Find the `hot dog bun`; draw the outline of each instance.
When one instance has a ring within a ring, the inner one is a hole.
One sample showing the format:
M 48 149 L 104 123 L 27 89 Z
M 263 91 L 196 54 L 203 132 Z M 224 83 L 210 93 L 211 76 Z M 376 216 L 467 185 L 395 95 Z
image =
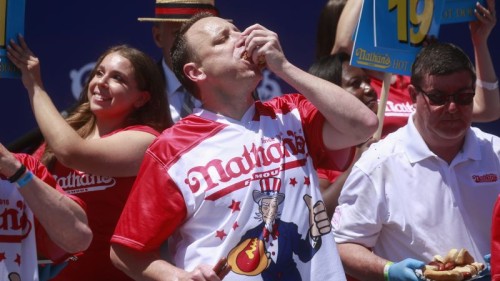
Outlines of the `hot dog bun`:
M 451 249 L 444 258 L 442 256 L 436 255 L 433 260 L 425 268 L 423 272 L 425 278 L 438 281 L 458 281 L 467 280 L 476 275 L 484 268 L 484 264 L 475 262 L 474 259 L 466 249 L 456 250 L 458 249 Z
M 474 262 L 474 259 L 467 250 L 462 248 L 459 252 L 456 258 L 455 263 L 458 265 L 465 265 L 470 264 Z
M 429 279 L 433 280 L 444 281 L 460 281 L 464 280 L 463 274 L 460 272 L 453 270 L 449 270 L 439 271 L 431 269 L 426 268 L 424 272 L 424 276 Z

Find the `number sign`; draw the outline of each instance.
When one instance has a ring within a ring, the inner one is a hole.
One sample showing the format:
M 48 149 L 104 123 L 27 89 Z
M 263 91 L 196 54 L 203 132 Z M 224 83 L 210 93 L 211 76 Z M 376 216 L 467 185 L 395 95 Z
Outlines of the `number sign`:
M 6 48 L 11 39 L 17 40 L 17 34 L 24 34 L 24 24 L 25 0 L 0 0 L 0 78 L 20 78 L 20 71 L 7 59 Z
M 468 21 L 475 19 L 473 11 L 477 1 L 465 0 L 364 0 L 359 21 L 354 37 L 354 46 L 351 57 L 351 64 L 360 67 L 410 76 L 412 64 L 425 39 L 429 36 L 438 37 L 440 24 Z

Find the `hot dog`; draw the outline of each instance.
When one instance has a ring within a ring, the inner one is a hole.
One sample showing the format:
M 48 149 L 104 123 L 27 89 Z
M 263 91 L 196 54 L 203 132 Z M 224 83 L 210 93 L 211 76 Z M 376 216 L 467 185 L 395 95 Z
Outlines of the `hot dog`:
M 434 258 L 425 268 L 423 272 L 424 276 L 428 279 L 439 281 L 457 281 L 468 280 L 480 272 L 484 268 L 484 264 L 475 262 L 474 259 L 466 249 L 461 249 L 459 252 L 457 249 L 453 249 L 448 252 L 445 258 L 437 255 Z

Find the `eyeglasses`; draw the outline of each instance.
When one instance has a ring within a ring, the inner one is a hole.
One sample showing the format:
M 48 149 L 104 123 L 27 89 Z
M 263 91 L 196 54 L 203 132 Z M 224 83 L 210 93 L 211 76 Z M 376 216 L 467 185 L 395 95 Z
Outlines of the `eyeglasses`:
M 454 103 L 458 105 L 463 105 L 463 106 L 472 104 L 474 96 L 475 96 L 475 92 L 465 92 L 457 93 L 450 95 L 440 93 L 436 93 L 430 94 L 429 93 L 424 91 L 420 88 L 416 86 L 415 87 L 416 89 L 427 97 L 429 101 L 430 105 L 439 106 L 441 106 L 447 104 L 453 100 Z

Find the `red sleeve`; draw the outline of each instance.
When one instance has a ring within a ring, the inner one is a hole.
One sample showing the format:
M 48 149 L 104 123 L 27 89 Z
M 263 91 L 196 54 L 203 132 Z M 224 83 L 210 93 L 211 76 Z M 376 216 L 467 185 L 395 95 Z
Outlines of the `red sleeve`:
M 140 251 L 149 251 L 160 247 L 161 245 L 184 220 L 187 212 L 183 196 L 173 181 L 168 176 L 165 163 L 163 163 L 155 156 L 154 152 L 165 150 L 160 141 L 156 141 L 152 145 L 146 152 L 143 162 L 131 192 L 116 226 L 114 234 L 111 239 L 111 243 L 115 243 Z
M 308 145 L 308 149 L 314 161 L 315 167 L 319 168 L 323 168 L 331 170 L 344 171 L 348 168 L 350 163 L 354 157 L 355 147 L 332 151 L 332 150 L 327 149 L 323 141 L 323 128 L 325 120 L 324 116 L 317 110 L 315 106 L 302 95 L 298 95 L 298 106 L 301 116 L 302 122 L 306 137 L 306 141 Z
M 354 156 L 355 147 L 332 151 L 327 149 L 323 141 L 323 135 L 322 133 L 325 120 L 324 116 L 320 113 L 314 105 L 301 94 L 287 94 L 266 102 L 266 104 L 283 113 L 297 108 L 299 112 L 306 139 L 306 141 L 309 153 L 312 158 L 315 167 L 343 171 L 348 168 L 350 162 Z
M 46 147 L 46 143 L 45 142 L 41 144 L 32 154 L 33 157 L 40 160 L 42 158 L 43 154 L 45 151 Z
M 491 251 L 491 271 L 492 281 L 500 281 L 500 196 L 495 204 L 493 215 L 492 228 Z

